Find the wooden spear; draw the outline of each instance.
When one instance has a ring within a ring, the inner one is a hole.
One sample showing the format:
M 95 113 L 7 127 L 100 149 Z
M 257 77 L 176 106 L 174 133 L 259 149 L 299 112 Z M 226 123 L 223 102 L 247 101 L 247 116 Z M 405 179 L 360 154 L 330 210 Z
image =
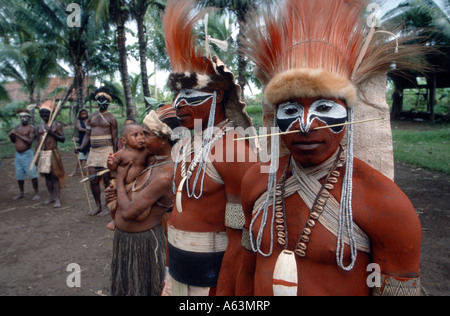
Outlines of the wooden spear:
M 90 212 L 92 213 L 92 208 L 88 192 L 86 184 L 86 182 L 84 182 L 84 189 L 86 193 L 86 197 L 89 205 Z M 82 169 L 82 165 L 79 156 L 79 154 L 75 154 L 77 155 L 78 166 L 79 166 L 82 177 L 83 179 L 84 177 L 83 171 Z M 74 147 L 77 148 L 77 145 L 74 137 L 72 138 L 74 145 Z
M 48 132 L 45 132 L 39 145 L 32 162 L 31 163 L 29 169 L 32 170 L 42 149 L 46 139 Z M 61 99 L 58 104 L 58 105 L 52 114 L 51 118 L 50 118 L 48 126 L 51 128 L 52 124 L 56 117 L 62 104 L 63 97 Z

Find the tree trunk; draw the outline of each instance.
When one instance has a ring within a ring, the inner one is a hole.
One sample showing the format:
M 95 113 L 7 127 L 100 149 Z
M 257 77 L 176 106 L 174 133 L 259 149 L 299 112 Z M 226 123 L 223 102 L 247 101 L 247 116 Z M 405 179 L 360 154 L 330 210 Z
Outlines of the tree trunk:
M 137 119 L 137 111 L 136 106 L 133 99 L 132 94 L 129 76 L 128 73 L 127 58 L 126 41 L 124 20 L 121 16 L 117 25 L 117 35 L 118 47 L 120 59 L 121 69 L 120 69 L 126 104 L 127 117 Z
M 434 110 L 436 102 L 436 89 L 437 83 L 436 78 L 436 74 L 433 74 L 431 78 L 427 79 L 429 80 L 429 90 L 428 107 L 428 111 L 430 114 L 430 119 L 433 121 L 431 122 L 435 122 L 435 112 Z
M 30 104 L 35 104 L 36 101 L 35 96 L 35 91 L 34 82 L 30 82 L 28 86 L 29 90 L 29 96 Z
M 35 90 L 33 81 L 29 86 L 29 93 L 30 105 L 34 103 L 37 107 L 35 96 L 34 90 Z M 33 107 L 31 111 L 31 124 L 35 126 L 36 126 L 36 118 L 35 111 L 36 107 Z
M 150 98 L 151 96 L 150 88 L 149 84 L 147 68 L 147 59 L 146 55 L 147 39 L 145 34 L 143 16 L 137 14 L 136 18 L 138 31 L 139 50 L 140 58 L 141 78 L 143 89 L 143 93 L 145 97 Z M 144 97 L 146 108 L 150 105 L 148 103 Z
M 241 87 L 241 98 L 244 99 L 244 94 L 246 83 L 246 70 L 247 62 L 245 58 L 242 54 L 238 54 L 238 83 Z M 245 18 L 243 17 L 238 17 L 239 31 L 239 35 L 237 41 L 238 48 L 240 51 L 241 45 L 241 38 L 243 38 L 243 31 L 244 29 L 243 25 L 245 22 Z
M 77 113 L 83 108 L 85 103 L 84 92 L 84 77 L 82 60 L 79 58 L 77 58 L 74 63 L 75 76 L 74 81 L 74 85 L 76 93 L 77 103 L 75 110 L 75 113 Z
M 403 103 L 403 87 L 399 80 L 394 80 L 394 85 L 393 102 L 391 118 L 394 120 L 400 120 L 402 111 Z

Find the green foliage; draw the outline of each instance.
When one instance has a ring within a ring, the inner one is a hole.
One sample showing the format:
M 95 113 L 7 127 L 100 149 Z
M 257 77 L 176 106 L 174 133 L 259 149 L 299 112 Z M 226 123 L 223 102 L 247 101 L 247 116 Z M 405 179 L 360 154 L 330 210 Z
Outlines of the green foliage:
M 428 169 L 448 174 L 450 174 L 450 128 L 449 126 L 441 128 L 434 128 L 430 130 L 401 130 L 393 129 L 394 151 L 394 157 L 396 162 L 401 162 Z
M 18 109 L 25 108 L 28 104 L 28 102 L 15 101 L 5 105 L 0 106 L 0 141 L 7 138 L 7 134 L 15 125 L 19 123 L 19 120 L 17 116 L 15 111 Z

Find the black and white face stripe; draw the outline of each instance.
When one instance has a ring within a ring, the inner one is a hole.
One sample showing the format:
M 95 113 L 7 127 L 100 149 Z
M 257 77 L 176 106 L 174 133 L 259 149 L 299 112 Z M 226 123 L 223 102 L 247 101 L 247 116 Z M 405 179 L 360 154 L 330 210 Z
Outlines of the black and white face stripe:
M 318 100 L 312 104 L 305 115 L 305 109 L 301 104 L 293 102 L 284 103 L 279 106 L 277 112 L 277 124 L 281 131 L 285 132 L 290 130 L 294 124 L 298 121 L 302 132 L 305 133 L 309 132 L 311 126 L 315 119 L 317 119 L 327 125 L 341 124 L 347 122 L 347 111 L 344 106 L 331 100 L 322 100 Z M 344 130 L 345 126 L 343 126 L 329 128 L 333 133 L 338 134 Z
M 182 89 L 178 94 L 176 99 L 174 103 L 174 107 L 175 109 L 179 108 L 183 100 L 185 102 L 184 106 L 199 106 L 203 104 L 214 97 L 214 93 L 209 93 L 203 92 L 196 90 L 186 89 Z

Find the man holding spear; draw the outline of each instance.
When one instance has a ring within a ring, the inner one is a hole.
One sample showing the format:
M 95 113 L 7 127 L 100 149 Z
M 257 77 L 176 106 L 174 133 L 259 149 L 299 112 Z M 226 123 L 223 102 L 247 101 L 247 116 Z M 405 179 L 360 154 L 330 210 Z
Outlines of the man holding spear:
M 59 110 L 55 109 L 53 101 L 47 100 L 39 106 L 39 111 L 41 119 L 41 123 L 38 127 L 38 143 L 40 144 L 37 152 L 36 157 L 39 155 L 38 172 L 45 177 L 46 185 L 50 196 L 46 204 L 54 203 L 54 208 L 61 208 L 61 203 L 60 194 L 61 184 L 65 176 L 65 173 L 61 157 L 57 148 L 58 142 L 65 143 L 65 137 L 62 124 L 59 122 L 53 122 Z

